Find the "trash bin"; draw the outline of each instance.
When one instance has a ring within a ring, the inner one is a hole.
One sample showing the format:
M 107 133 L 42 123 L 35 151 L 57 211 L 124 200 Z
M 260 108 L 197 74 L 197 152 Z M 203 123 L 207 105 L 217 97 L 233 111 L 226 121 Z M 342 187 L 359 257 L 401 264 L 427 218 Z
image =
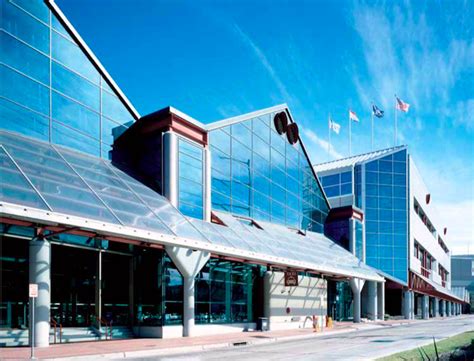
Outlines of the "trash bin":
M 269 331 L 269 322 L 268 318 L 263 317 L 259 317 L 257 321 L 257 330 L 262 331 Z

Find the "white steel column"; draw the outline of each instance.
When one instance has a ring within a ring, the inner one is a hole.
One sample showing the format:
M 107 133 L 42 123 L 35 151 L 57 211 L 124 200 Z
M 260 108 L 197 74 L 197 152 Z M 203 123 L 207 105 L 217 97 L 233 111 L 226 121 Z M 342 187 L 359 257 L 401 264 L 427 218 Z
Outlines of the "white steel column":
M 209 252 L 193 250 L 188 248 L 167 246 L 166 251 L 175 265 L 178 269 L 183 277 L 183 336 L 192 336 L 195 323 L 195 298 L 194 294 L 195 286 L 195 277 L 208 261 L 210 257 Z
M 178 137 L 174 132 L 168 131 L 163 134 L 163 150 L 162 157 L 163 177 L 162 181 L 163 187 L 163 194 L 176 208 L 178 205 Z
M 368 318 L 371 320 L 377 320 L 378 311 L 377 310 L 378 303 L 377 296 L 377 282 L 373 281 L 367 281 L 368 292 L 367 293 L 367 308 Z
M 351 279 L 350 280 L 350 284 L 353 294 L 353 319 L 355 323 L 357 323 L 361 322 L 361 292 L 365 282 L 366 281 L 358 278 L 353 278 Z
M 51 245 L 47 240 L 41 239 L 34 239 L 29 242 L 29 282 L 38 285 L 38 296 L 35 300 L 34 314 L 34 326 L 35 330 L 34 339 L 34 345 L 37 347 L 49 347 L 50 317 L 50 291 L 51 287 L 50 278 L 51 256 Z M 30 308 L 30 321 L 31 319 L 31 306 Z M 25 288 L 25 293 L 29 292 Z M 31 345 L 31 337 L 30 342 Z
M 436 296 L 434 299 L 433 306 L 433 317 L 439 317 L 439 300 Z
M 411 291 L 411 295 L 410 312 L 410 319 L 415 319 L 415 292 L 413 291 Z
M 425 319 L 429 319 L 429 296 L 427 295 L 422 295 L 421 302 L 422 300 L 422 318 Z
M 378 317 L 379 320 L 384 320 L 385 312 L 385 283 L 383 282 L 379 282 L 381 283 L 377 283 L 377 294 L 378 292 L 377 299 L 377 303 L 378 303 L 377 307 Z
M 403 305 L 402 303 L 403 309 L 403 315 L 405 319 L 412 319 L 412 298 L 414 295 L 412 291 L 408 290 L 404 290 L 403 293 Z
M 205 168 L 204 175 L 204 209 L 205 221 L 210 222 L 211 220 L 211 206 L 212 208 L 211 201 L 211 153 L 208 145 L 204 149 L 204 170 Z

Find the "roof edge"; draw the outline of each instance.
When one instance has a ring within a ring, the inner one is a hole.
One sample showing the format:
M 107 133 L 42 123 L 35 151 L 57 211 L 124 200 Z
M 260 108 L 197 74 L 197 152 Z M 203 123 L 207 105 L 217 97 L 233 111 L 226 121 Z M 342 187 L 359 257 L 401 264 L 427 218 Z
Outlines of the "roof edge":
M 44 0 L 44 1 L 50 9 L 65 27 L 72 37 L 78 44 L 80 48 L 84 51 L 86 55 L 98 71 L 105 79 L 108 84 L 131 113 L 137 121 L 140 117 L 139 113 L 108 72 L 85 42 L 66 16 L 55 2 L 55 0 Z
M 205 125 L 204 126 L 207 131 L 214 130 L 226 126 L 242 122 L 258 116 L 266 114 L 270 112 L 281 110 L 289 110 L 289 109 L 286 103 L 282 103 L 271 107 L 261 109 L 251 112 L 236 116 L 219 120 Z M 291 113 L 290 116 L 291 118 Z

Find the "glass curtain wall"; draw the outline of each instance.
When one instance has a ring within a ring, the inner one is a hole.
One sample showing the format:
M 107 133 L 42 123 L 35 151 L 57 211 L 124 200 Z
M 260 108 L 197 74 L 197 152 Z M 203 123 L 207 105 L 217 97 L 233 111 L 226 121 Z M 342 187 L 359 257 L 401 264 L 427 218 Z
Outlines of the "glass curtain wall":
M 365 197 L 366 263 L 387 273 L 400 280 L 407 282 L 407 255 L 408 239 L 407 216 L 407 154 L 405 149 L 365 164 Z
M 323 225 L 328 213 L 328 208 L 321 190 L 299 143 L 292 145 L 287 141 L 285 134 L 281 135 L 274 129 L 273 122 L 274 112 L 220 128 L 210 132 L 210 142 L 212 158 L 212 208 L 264 221 L 269 221 L 301 229 L 307 229 L 318 232 L 323 232 Z
M 8 237 L 1 234 L 0 252 L 0 328 L 26 328 L 28 324 L 28 295 L 27 290 L 28 286 L 29 274 L 28 256 L 29 252 L 29 240 Z M 10 226 L 2 225 L 1 229 L 2 233 L 9 231 Z
M 259 275 L 259 267 L 247 264 L 225 261 L 217 259 L 211 259 L 208 263 L 201 271 L 196 278 L 196 323 L 229 323 L 254 322 L 253 293 L 255 280 Z
M 331 175 L 325 176 L 320 177 L 321 182 L 327 197 L 334 197 L 352 194 L 352 171 L 347 172 L 339 173 Z
M 179 196 L 178 203 L 178 209 L 184 214 L 191 217 L 199 219 L 203 219 L 204 215 L 204 188 L 203 149 L 202 147 L 180 137 L 178 143 L 178 192 Z
M 0 56 L 0 104 L 1 128 L 13 131 L 57 144 L 64 145 L 86 153 L 107 158 L 114 139 L 132 123 L 133 117 L 82 51 L 42 0 L 21 1 L 17 0 L 0 0 L 1 5 Z

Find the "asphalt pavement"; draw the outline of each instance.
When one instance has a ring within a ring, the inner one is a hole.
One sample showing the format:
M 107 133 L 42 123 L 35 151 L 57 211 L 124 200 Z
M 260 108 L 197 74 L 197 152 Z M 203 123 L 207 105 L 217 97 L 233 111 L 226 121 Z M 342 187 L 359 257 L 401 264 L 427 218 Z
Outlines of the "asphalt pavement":
M 188 361 L 223 360 L 227 361 L 240 360 L 290 360 L 294 361 L 305 360 L 365 360 L 374 359 L 421 346 L 433 342 L 433 336 L 437 341 L 466 331 L 474 330 L 474 316 L 458 316 L 452 318 L 427 320 L 399 326 L 390 326 L 369 330 L 363 330 L 347 333 L 330 335 L 316 338 L 278 342 L 252 346 L 236 346 L 232 348 L 211 350 L 204 352 L 181 354 L 176 354 L 169 356 L 156 356 L 133 358 L 134 360 Z

